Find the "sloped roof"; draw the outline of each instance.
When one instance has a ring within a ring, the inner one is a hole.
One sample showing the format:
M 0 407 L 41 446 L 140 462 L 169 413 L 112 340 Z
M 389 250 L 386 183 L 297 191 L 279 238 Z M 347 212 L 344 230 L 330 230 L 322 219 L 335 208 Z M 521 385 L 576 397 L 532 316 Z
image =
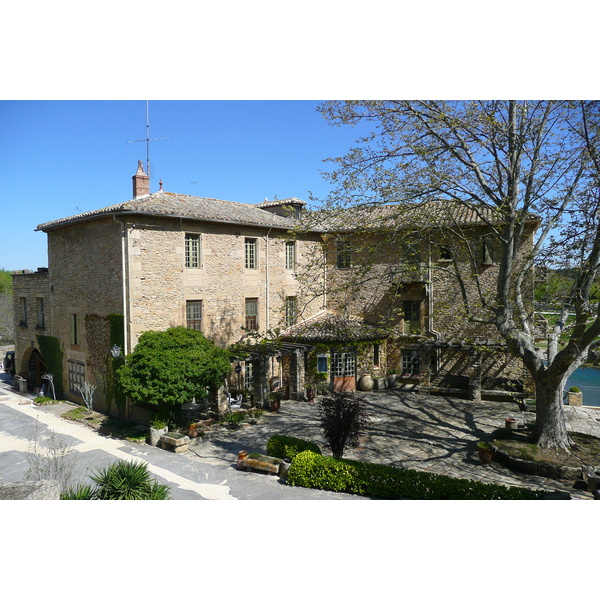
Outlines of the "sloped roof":
M 478 206 L 464 202 L 448 200 L 435 200 L 414 204 L 377 204 L 309 212 L 302 216 L 302 224 L 308 228 L 317 229 L 323 232 L 334 231 L 351 231 L 384 228 L 420 228 L 461 227 L 479 225 L 492 225 L 504 222 L 504 218 L 494 206 Z M 534 215 L 528 215 L 528 219 L 533 223 L 539 219 Z
M 361 320 L 328 313 L 305 321 L 289 328 L 282 333 L 280 337 L 283 341 L 291 341 L 309 343 L 348 342 L 373 341 L 387 338 L 389 334 L 385 331 Z
M 202 220 L 214 222 L 252 225 L 288 229 L 293 226 L 293 220 L 272 213 L 259 207 L 275 206 L 277 202 L 264 203 L 260 205 L 245 204 L 211 198 L 199 197 L 162 191 L 116 204 L 103 208 L 39 224 L 37 230 L 45 231 L 65 225 L 92 220 L 112 215 L 134 214 L 172 218 L 181 218 Z M 283 200 L 278 203 L 287 202 Z

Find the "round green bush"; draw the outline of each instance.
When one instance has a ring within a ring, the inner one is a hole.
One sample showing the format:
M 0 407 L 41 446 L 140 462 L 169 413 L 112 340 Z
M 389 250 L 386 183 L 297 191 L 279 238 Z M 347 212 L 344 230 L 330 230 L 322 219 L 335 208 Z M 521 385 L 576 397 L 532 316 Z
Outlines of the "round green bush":
M 267 441 L 267 455 L 283 459 L 293 460 L 299 452 L 308 451 L 321 455 L 321 451 L 317 444 L 309 440 L 277 434 L 275 434 Z

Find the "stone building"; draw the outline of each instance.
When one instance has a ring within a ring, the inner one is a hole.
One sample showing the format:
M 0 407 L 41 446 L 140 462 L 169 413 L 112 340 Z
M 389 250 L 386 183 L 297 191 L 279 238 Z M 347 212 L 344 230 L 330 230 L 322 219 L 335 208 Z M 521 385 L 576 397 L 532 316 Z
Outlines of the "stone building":
M 422 210 L 418 216 L 403 214 L 404 234 L 396 239 L 378 233 L 388 227 L 389 214 L 361 214 L 361 227 L 350 210 L 334 217 L 304 210 L 305 202 L 295 198 L 251 205 L 166 192 L 150 193 L 149 179 L 140 162 L 133 178 L 133 199 L 110 206 L 41 224 L 37 229 L 48 235 L 48 267 L 33 274 L 14 275 L 14 288 L 17 371 L 29 379 L 30 387 L 40 386 L 42 372 L 49 369 L 43 348 L 55 348 L 53 370 L 66 398 L 79 398 L 78 384 L 89 381 L 98 386 L 96 407 L 110 412 L 110 348 L 129 354 L 144 331 L 183 326 L 199 329 L 222 348 L 241 341 L 251 330 L 278 340 L 267 353 L 254 351 L 233 366 L 231 386 L 253 389 L 265 401 L 273 380 L 291 399 L 304 396 L 304 383 L 351 390 L 372 380 L 375 387 L 399 386 L 426 391 L 462 393 L 477 399 L 483 393 L 525 393 L 527 378 L 521 363 L 508 355 L 492 329 L 472 325 L 460 311 L 462 290 L 448 268 L 451 263 L 468 264 L 459 244 L 452 243 L 457 218 L 446 227 L 429 226 Z M 461 233 L 477 241 L 476 279 L 487 292 L 492 291 L 498 258 L 486 237 L 486 225 L 473 214 L 461 214 Z M 353 278 L 366 272 L 357 268 L 368 254 L 374 266 L 364 282 Z M 533 220 L 526 235 L 536 228 Z

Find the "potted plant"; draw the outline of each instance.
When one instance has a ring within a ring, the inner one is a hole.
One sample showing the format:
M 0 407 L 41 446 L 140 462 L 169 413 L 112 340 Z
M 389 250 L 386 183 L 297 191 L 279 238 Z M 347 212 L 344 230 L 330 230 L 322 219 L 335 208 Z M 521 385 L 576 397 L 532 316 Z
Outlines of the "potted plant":
M 198 435 L 197 429 L 197 425 L 195 422 L 191 422 L 188 427 L 187 432 L 188 437 L 193 438 L 197 437 Z
M 274 392 L 274 393 L 269 394 L 270 405 L 273 412 L 278 412 L 279 408 L 280 408 L 281 396 L 278 392 Z
M 157 446 L 160 440 L 160 438 L 168 432 L 168 426 L 166 421 L 162 419 L 157 416 L 151 421 L 150 428 L 150 445 Z
M 491 463 L 493 457 L 494 449 L 489 442 L 481 441 L 477 445 L 478 449 L 479 457 L 482 464 L 487 464 Z
M 582 399 L 583 395 L 580 389 L 576 386 L 572 386 L 567 393 L 568 401 L 569 406 L 582 406 Z

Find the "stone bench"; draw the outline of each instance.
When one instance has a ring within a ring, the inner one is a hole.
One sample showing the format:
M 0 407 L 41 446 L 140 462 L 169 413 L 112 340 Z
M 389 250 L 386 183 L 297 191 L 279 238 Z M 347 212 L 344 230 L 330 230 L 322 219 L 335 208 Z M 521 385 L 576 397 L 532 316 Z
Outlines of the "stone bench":
M 167 433 L 160 438 L 160 442 L 162 449 L 174 451 L 176 453 L 183 453 L 188 451 L 190 439 L 187 435 L 175 433 Z
M 249 454 L 238 463 L 238 467 L 242 470 L 249 469 L 278 475 L 284 478 L 287 476 L 287 472 L 289 465 L 285 463 L 282 459 L 273 457 L 266 455 L 259 455 L 253 454 L 252 459 Z

